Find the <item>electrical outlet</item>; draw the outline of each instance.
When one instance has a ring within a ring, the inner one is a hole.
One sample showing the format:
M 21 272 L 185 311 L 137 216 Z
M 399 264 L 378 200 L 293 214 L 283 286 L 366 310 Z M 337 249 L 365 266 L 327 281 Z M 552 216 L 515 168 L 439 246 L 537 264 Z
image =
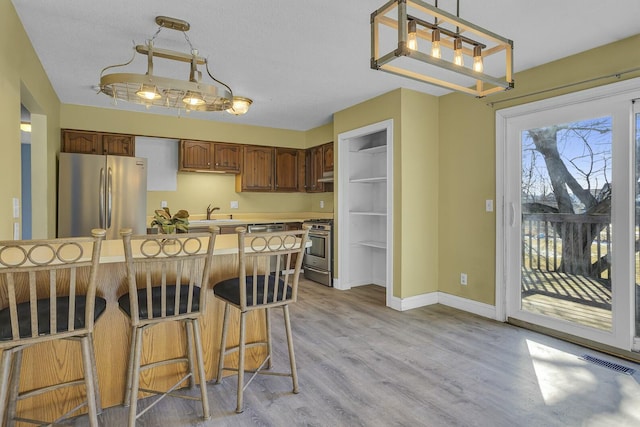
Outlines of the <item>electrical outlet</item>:
M 239 202 L 237 201 L 231 201 L 230 204 L 230 208 L 233 209 L 238 209 L 239 207 Z
M 161 201 L 161 208 L 164 208 L 168 206 L 167 201 Z
M 460 284 L 466 286 L 467 284 L 467 274 L 465 273 L 461 273 L 460 276 Z
M 320 201 L 320 208 L 324 208 L 324 201 Z

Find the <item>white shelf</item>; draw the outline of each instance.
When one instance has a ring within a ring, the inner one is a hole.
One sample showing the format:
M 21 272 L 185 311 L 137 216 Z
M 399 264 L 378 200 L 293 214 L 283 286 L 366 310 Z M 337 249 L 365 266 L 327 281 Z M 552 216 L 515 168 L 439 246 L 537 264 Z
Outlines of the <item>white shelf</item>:
M 361 241 L 356 243 L 358 244 L 358 245 L 375 248 L 382 249 L 386 249 L 386 246 L 387 248 L 386 242 L 380 241 Z
M 380 177 L 357 178 L 351 178 L 349 182 L 354 183 L 371 183 L 386 182 L 387 178 L 384 176 Z
M 386 145 L 381 145 L 379 146 L 378 146 L 366 148 L 361 149 L 357 151 L 358 153 L 369 154 L 373 154 L 386 153 L 387 147 Z
M 354 215 L 373 216 L 386 216 L 387 214 L 386 212 L 382 212 L 364 211 L 350 211 L 350 214 Z

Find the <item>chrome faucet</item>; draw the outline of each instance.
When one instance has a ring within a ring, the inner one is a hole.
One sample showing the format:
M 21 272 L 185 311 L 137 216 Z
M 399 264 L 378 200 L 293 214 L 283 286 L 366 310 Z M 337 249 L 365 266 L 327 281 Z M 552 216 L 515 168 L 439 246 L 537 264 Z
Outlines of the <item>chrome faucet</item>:
M 207 211 L 207 215 L 206 218 L 207 220 L 211 220 L 211 214 L 216 210 L 220 210 L 220 208 L 218 207 L 211 207 L 211 204 L 209 204 L 206 211 Z

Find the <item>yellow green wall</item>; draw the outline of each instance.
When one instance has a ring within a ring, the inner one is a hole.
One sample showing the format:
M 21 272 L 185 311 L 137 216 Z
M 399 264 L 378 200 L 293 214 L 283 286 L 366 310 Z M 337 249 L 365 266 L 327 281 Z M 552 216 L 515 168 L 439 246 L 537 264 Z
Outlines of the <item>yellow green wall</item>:
M 439 268 L 439 291 L 492 305 L 495 304 L 495 253 L 496 237 L 495 213 L 485 213 L 485 199 L 496 199 L 495 110 L 618 81 L 616 77 L 604 79 L 547 92 L 533 96 L 521 96 L 636 68 L 640 65 L 638 51 L 640 44 L 640 34 L 630 38 L 515 74 L 515 89 L 483 99 L 477 99 L 461 94 L 450 94 L 440 98 L 439 172 L 439 234 L 438 238 Z M 467 287 L 459 285 L 461 271 L 469 274 Z M 640 73 L 622 74 L 621 79 L 637 77 Z M 508 102 L 489 104 L 499 101 L 518 97 Z
M 21 101 L 35 115 L 36 125 L 32 134 L 32 155 L 35 166 L 33 179 L 34 193 L 44 195 L 34 202 L 34 237 L 51 237 L 55 231 L 56 181 L 56 169 L 55 155 L 59 145 L 59 101 L 37 57 L 10 1 L 1 1 L 0 6 L 0 94 L 0 145 L 2 153 L 0 157 L 0 168 L 2 179 L 0 187 L 0 239 L 13 238 L 13 223 L 22 221 L 13 219 L 12 210 L 12 198 L 21 198 L 20 167 L 20 123 Z

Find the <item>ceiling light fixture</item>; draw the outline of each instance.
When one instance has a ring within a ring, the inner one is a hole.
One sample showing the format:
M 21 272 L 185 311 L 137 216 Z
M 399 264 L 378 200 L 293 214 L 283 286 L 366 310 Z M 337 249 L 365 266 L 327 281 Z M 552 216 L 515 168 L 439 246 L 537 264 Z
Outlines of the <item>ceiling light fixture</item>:
M 371 68 L 406 77 L 445 88 L 462 92 L 479 97 L 514 88 L 513 71 L 513 45 L 512 41 L 460 18 L 458 0 L 456 16 L 439 8 L 436 0 L 435 7 L 420 0 L 391 0 L 371 14 Z M 465 67 L 464 55 L 473 59 L 471 67 Z M 497 77 L 484 71 L 490 70 L 496 75 L 505 77 Z M 419 39 L 425 39 L 427 43 L 418 43 Z
M 190 28 L 190 24 L 185 21 L 169 17 L 159 16 L 154 19 L 159 26 L 154 36 L 143 45 L 135 45 L 133 57 L 126 63 L 105 67 L 100 74 L 100 92 L 112 97 L 114 101 L 121 100 L 147 106 L 159 106 L 188 111 L 228 111 L 236 115 L 245 114 L 252 102 L 249 98 L 240 98 L 246 101 L 244 107 L 235 109 L 235 98 L 230 87 L 214 77 L 209 70 L 208 59 L 198 56 L 198 50 L 194 48 L 186 33 Z M 181 80 L 153 75 L 153 57 L 190 64 L 189 80 Z M 163 28 L 167 28 L 182 32 L 190 48 L 190 54 L 171 50 L 156 48 L 153 42 Z M 134 59 L 137 53 L 147 57 L 147 70 L 146 74 L 128 73 L 119 73 L 103 74 L 113 68 L 128 66 Z M 204 66 L 207 74 L 213 82 L 208 84 L 202 81 L 202 72 L 198 70 L 198 66 Z
M 234 96 L 233 99 L 232 107 L 226 110 L 228 113 L 236 115 L 241 115 L 246 113 L 252 103 L 252 100 L 246 97 Z

